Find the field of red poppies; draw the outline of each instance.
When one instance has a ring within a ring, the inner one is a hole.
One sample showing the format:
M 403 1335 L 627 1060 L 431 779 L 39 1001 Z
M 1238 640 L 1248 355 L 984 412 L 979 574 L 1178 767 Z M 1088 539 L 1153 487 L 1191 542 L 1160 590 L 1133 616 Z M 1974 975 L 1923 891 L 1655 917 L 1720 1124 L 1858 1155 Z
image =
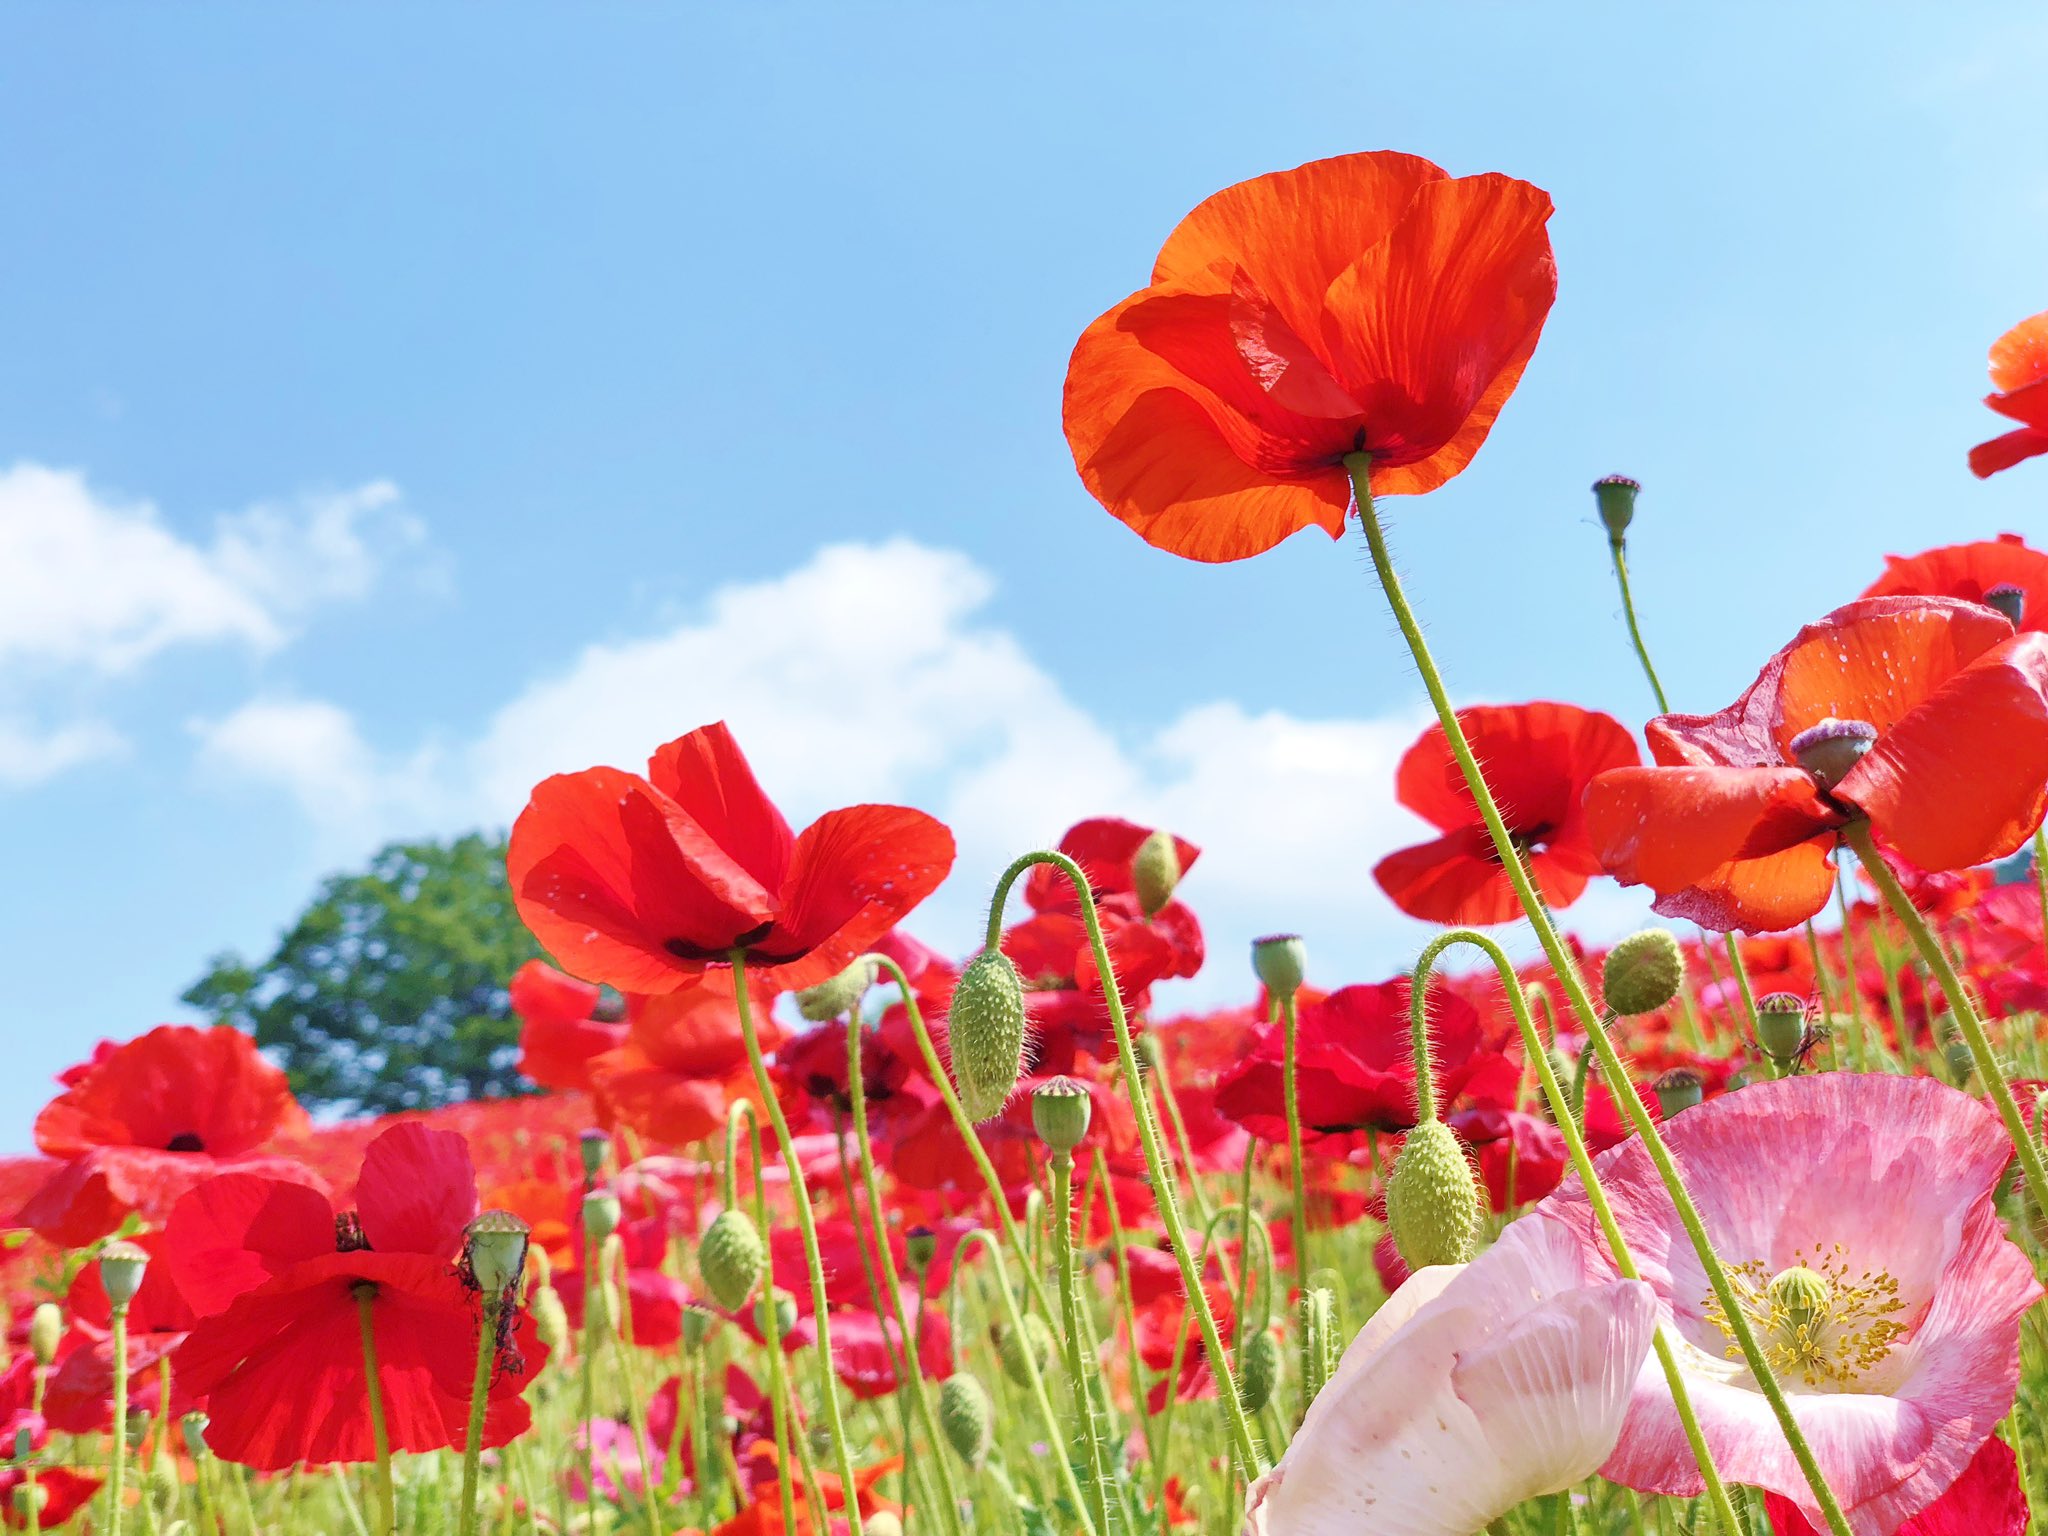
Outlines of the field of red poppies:
M 1317 162 L 1223 189 L 1168 234 L 1147 282 L 1082 333 L 1066 380 L 1065 429 L 1088 491 L 1151 545 L 1190 560 L 1248 559 L 1309 525 L 1362 542 L 1436 717 L 1385 786 L 1430 832 L 1371 871 L 1380 898 L 1442 929 L 1403 975 L 1331 978 L 1289 934 L 1219 958 L 1204 950 L 1199 849 L 1170 830 L 1101 815 L 997 872 L 980 950 L 942 955 L 913 938 L 919 904 L 954 868 L 949 829 L 915 808 L 859 804 L 793 832 L 726 726 L 685 721 L 639 773 L 601 766 L 538 783 L 511 833 L 507 868 L 520 915 L 549 956 L 506 978 L 535 1095 L 343 1124 L 314 1122 L 247 1034 L 175 1023 L 104 1043 L 54 1084 L 29 1157 L 1 1163 L 0 1517 L 13 1529 L 151 1534 L 545 1532 L 1355 1536 L 2014 1535 L 2048 1502 L 2048 1138 L 2048 935 L 2048 556 L 2009 534 L 1893 558 L 1853 592 L 1815 592 L 1813 616 L 1718 713 L 1671 714 L 1635 622 L 1624 554 L 1638 487 L 1612 476 L 1592 488 L 1654 717 L 1626 721 L 1557 701 L 1455 708 L 1401 587 L 1377 499 L 1429 493 L 1478 454 L 1538 343 L 1556 285 L 1544 191 L 1382 152 Z M 2015 425 L 1968 455 L 1979 477 L 2048 453 L 2048 312 L 1994 344 L 1988 405 Z M 1595 949 L 1565 929 L 1564 910 L 1604 879 L 1647 888 L 1668 924 Z M 1155 1011 L 1153 987 L 1216 966 L 1242 973 L 1241 1005 L 1190 1017 Z

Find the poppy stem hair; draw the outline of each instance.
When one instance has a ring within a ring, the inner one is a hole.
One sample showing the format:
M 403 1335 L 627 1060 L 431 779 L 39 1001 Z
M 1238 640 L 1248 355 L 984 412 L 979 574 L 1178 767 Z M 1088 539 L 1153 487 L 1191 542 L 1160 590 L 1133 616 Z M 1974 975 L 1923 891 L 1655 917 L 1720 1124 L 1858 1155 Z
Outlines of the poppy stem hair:
M 1833 1535 L 1854 1536 L 1739 1302 L 1730 1280 L 1655 1123 L 1635 1093 L 1625 1065 L 1608 1036 L 1579 969 L 1533 885 L 1521 853 L 1480 770 L 1392 562 L 1369 483 L 1370 454 L 1353 453 L 1344 460 L 1351 477 L 1355 504 L 1380 584 L 1443 729 L 1450 748 L 1520 904 L 1600 1062 L 1612 1096 L 1649 1153 L 1733 1333 L 1745 1363 L 1757 1381 Z
M 1205 1349 L 1237 1457 L 1248 1478 L 1267 1470 L 1263 1453 L 1242 1406 L 1228 1355 L 1201 1279 L 1197 1258 L 1189 1245 L 1176 1194 L 1173 1172 L 1167 1161 L 1136 1054 L 1119 987 L 1088 878 L 1074 859 L 1053 850 L 1043 850 L 1018 857 L 999 879 L 992 899 L 988 931 L 988 947 L 999 946 L 1006 898 L 1014 882 L 1035 865 L 1049 865 L 1063 873 L 1074 889 L 1099 975 L 1117 1049 L 1118 1062 L 1140 1136 L 1154 1197 L 1180 1270 L 1185 1294 L 1201 1328 Z
M 2048 1169 L 2044 1164 L 2040 1145 L 2030 1131 L 1992 1048 L 1975 1005 L 1947 953 L 1906 894 L 1874 843 L 1868 821 L 1859 819 L 1844 825 L 1841 834 L 1905 929 L 1937 983 L 1980 1076 L 2014 1144 L 2028 1188 L 2028 1196 L 2038 1210 L 2048 1210 Z
M 1416 997 L 1424 993 L 1436 962 L 1446 950 L 1460 943 L 1479 949 L 1493 963 L 1522 1038 L 1525 1053 L 1536 1070 L 1543 1095 L 1621 1277 L 1640 1279 L 1639 1269 L 1615 1218 L 1577 1119 L 1569 1092 L 1556 1075 L 1552 1059 L 1530 1011 L 1528 998 L 1506 952 L 1492 939 L 1473 929 L 1452 929 L 1439 934 L 1421 951 L 1412 982 Z M 1739 1520 L 1699 1424 L 1679 1361 L 1663 1329 L 1653 1331 L 1652 1342 L 1690 1448 L 1705 1481 L 1708 1497 L 1724 1530 L 1732 1536 L 1746 1536 L 1747 1527 Z

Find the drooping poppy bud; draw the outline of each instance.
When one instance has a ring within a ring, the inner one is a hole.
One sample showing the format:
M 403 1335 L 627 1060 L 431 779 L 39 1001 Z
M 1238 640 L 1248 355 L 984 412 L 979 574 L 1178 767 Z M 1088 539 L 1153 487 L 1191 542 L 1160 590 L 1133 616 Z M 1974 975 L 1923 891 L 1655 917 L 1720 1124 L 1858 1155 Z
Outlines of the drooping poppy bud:
M 1658 1097 L 1662 1118 L 1668 1120 L 1685 1110 L 1695 1107 L 1703 1101 L 1703 1081 L 1698 1073 L 1686 1067 L 1676 1067 L 1666 1071 L 1655 1080 L 1653 1087 Z
M 1463 1263 L 1469 1256 L 1479 1221 L 1481 1202 L 1474 1174 L 1455 1133 L 1440 1120 L 1432 1119 L 1417 1124 L 1407 1134 L 1387 1184 L 1388 1223 L 1398 1251 L 1411 1270 L 1438 1264 Z
M 1758 1047 L 1781 1067 L 1797 1059 L 1807 1034 L 1807 1005 L 1805 999 L 1788 991 L 1764 995 L 1756 1000 L 1756 1026 Z
M 948 1017 L 949 1056 L 954 1085 L 969 1119 L 985 1123 L 1000 1113 L 1016 1086 L 1022 1067 L 1027 1021 L 1023 983 L 1013 963 L 998 949 L 987 949 L 967 964 L 955 989 Z
M 468 1255 L 471 1273 L 480 1291 L 487 1297 L 500 1296 L 516 1282 L 524 1268 L 531 1229 L 528 1223 L 513 1213 L 498 1208 L 480 1213 L 470 1224 L 468 1230 Z
M 937 1415 L 941 1430 L 948 1443 L 969 1467 L 978 1470 L 986 1460 L 993 1445 L 993 1408 L 986 1389 L 973 1374 L 962 1371 L 949 1376 L 942 1384 L 938 1400 Z
M 723 1309 L 737 1312 L 752 1297 L 766 1267 L 766 1250 L 755 1224 L 740 1210 L 731 1208 L 721 1211 L 705 1228 L 698 1246 L 698 1268 L 708 1290 Z
M 1282 1368 L 1282 1355 L 1278 1337 L 1268 1329 L 1260 1329 L 1243 1340 L 1237 1352 L 1237 1380 L 1240 1404 L 1247 1414 L 1258 1414 L 1271 1398 L 1278 1384 Z
M 797 1003 L 800 1015 L 809 1022 L 824 1022 L 857 1012 L 862 999 L 874 982 L 876 971 L 874 961 L 862 957 L 827 981 L 797 993 Z
M 1298 935 L 1278 934 L 1255 939 L 1252 944 L 1252 963 L 1255 974 L 1270 996 L 1277 1000 L 1292 998 L 1304 983 L 1306 970 L 1306 950 L 1304 941 Z
M 1618 1016 L 1627 1017 L 1651 1013 L 1668 1004 L 1677 994 L 1684 978 L 1684 955 L 1673 935 L 1662 929 L 1645 929 L 1621 939 L 1608 954 L 1603 970 L 1603 992 L 1608 1007 Z
M 1023 1313 L 1021 1331 L 1004 1322 L 995 1328 L 993 1343 L 1004 1374 L 1017 1387 L 1028 1388 L 1032 1378 L 1030 1366 L 1035 1364 L 1041 1375 L 1050 1367 L 1055 1344 L 1050 1328 L 1037 1313 Z
M 1639 482 L 1622 475 L 1609 475 L 1595 482 L 1592 488 L 1599 515 L 1611 542 L 1621 542 L 1633 518 L 1636 498 L 1640 490 Z
M 1154 830 L 1142 843 L 1133 858 L 1132 869 L 1133 890 L 1146 917 L 1155 916 L 1171 899 L 1183 873 L 1176 842 L 1169 833 Z
M 63 1317 L 57 1303 L 46 1301 L 38 1304 L 32 1313 L 29 1331 L 30 1349 L 37 1363 L 46 1368 L 54 1362 L 64 1331 Z
M 138 1245 L 124 1240 L 107 1243 L 101 1250 L 98 1259 L 99 1275 L 110 1305 L 116 1312 L 125 1311 L 140 1287 L 149 1261 L 149 1254 Z
M 1092 1101 L 1085 1085 L 1070 1077 L 1058 1076 L 1041 1083 L 1032 1093 L 1032 1118 L 1038 1137 L 1055 1153 L 1069 1154 L 1086 1138 L 1092 1114 Z

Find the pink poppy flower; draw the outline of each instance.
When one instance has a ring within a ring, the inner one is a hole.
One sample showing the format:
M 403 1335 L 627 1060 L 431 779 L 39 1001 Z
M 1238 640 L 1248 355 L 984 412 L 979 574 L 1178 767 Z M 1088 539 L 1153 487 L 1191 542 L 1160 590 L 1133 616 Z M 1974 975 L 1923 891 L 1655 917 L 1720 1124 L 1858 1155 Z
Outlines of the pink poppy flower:
M 1943 1495 L 1899 1528 L 1895 1536 L 2025 1536 L 2029 1515 L 2026 1498 L 2019 1481 L 2015 1454 L 2002 1440 L 1988 1439 L 1960 1478 Z M 1815 1527 L 1789 1500 L 1768 1492 L 1763 1501 L 1773 1536 L 1823 1536 L 1825 1526 Z
M 1514 1223 L 1475 1262 L 1419 1270 L 1381 1307 L 1350 1345 L 1278 1466 L 1254 1483 L 1248 1506 L 1245 1536 L 1353 1536 L 1366 1530 L 1413 1536 L 1469 1536 L 1525 1499 L 1569 1488 L 1598 1468 L 1614 1445 L 1655 1326 L 1656 1298 L 1647 1285 L 1591 1272 L 1571 1233 L 1534 1216 Z
M 1821 1468 L 1858 1536 L 1887 1536 L 1953 1485 L 2012 1405 L 2017 1385 L 2019 1316 L 2043 1293 L 2023 1252 L 2006 1237 L 1992 1194 L 2013 1150 L 1997 1117 L 1981 1102 L 1930 1079 L 1829 1073 L 1753 1085 L 1690 1110 L 1666 1124 L 1665 1137 Z M 1597 1162 L 1618 1220 L 1680 1357 L 1698 1418 L 1724 1477 L 1783 1495 L 1817 1526 L 1823 1517 L 1766 1400 L 1732 1344 L 1726 1321 L 1641 1143 L 1632 1141 L 1603 1155 Z M 1639 1490 L 1690 1497 L 1703 1491 L 1661 1369 L 1643 1371 L 1619 1442 L 1601 1475 Z M 1575 1181 L 1545 1202 L 1538 1215 L 1570 1226 L 1588 1263 L 1611 1275 L 1612 1259 Z

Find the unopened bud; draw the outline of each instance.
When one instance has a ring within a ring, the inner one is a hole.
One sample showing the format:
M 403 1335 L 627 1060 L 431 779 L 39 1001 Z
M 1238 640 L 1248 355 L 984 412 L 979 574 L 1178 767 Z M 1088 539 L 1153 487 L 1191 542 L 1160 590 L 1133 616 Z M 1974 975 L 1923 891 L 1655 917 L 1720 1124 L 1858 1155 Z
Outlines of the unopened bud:
M 764 1303 L 772 1319 L 773 1339 L 778 1342 L 789 1335 L 797 1325 L 799 1315 L 797 1303 L 793 1293 L 777 1285 Z
M 578 1146 L 580 1158 L 587 1179 L 596 1179 L 602 1170 L 610 1150 L 611 1138 L 603 1129 L 590 1128 L 580 1132 Z
M 585 1195 L 582 1204 L 582 1219 L 586 1235 L 601 1240 L 609 1236 L 617 1230 L 622 1218 L 622 1209 L 618 1198 L 607 1189 L 596 1189 Z
M 1013 963 L 997 948 L 983 951 L 967 964 L 955 989 L 948 1017 L 949 1054 L 954 1086 L 970 1121 L 983 1122 L 996 1118 L 1015 1089 L 1022 1067 L 1027 1021 L 1023 983 Z
M 1334 1373 L 1340 1357 L 1334 1292 L 1326 1286 L 1312 1285 L 1302 1295 L 1299 1305 L 1299 1318 L 1303 1341 L 1304 1394 L 1306 1400 L 1313 1401 Z
M 1304 984 L 1306 971 L 1306 949 L 1304 941 L 1298 935 L 1276 934 L 1255 939 L 1252 944 L 1252 962 L 1255 975 L 1270 996 L 1276 1000 L 1292 998 Z
M 1805 1040 L 1807 1029 L 1807 1007 L 1804 999 L 1795 994 L 1782 992 L 1764 995 L 1756 1000 L 1756 1029 L 1759 1048 L 1768 1056 L 1782 1065 L 1796 1059 Z
M 854 962 L 830 979 L 796 993 L 800 1016 L 811 1022 L 823 1022 L 856 1013 L 863 998 L 875 981 L 876 967 L 874 961 L 864 957 Z
M 1454 1132 L 1439 1119 L 1423 1121 L 1408 1132 L 1387 1183 L 1388 1221 L 1397 1249 L 1411 1271 L 1433 1265 L 1462 1263 L 1468 1258 L 1479 1223 L 1480 1199 L 1472 1169 Z
M 552 1354 L 560 1356 L 569 1350 L 572 1333 L 566 1309 L 556 1289 L 551 1284 L 542 1284 L 534 1292 L 530 1300 L 536 1335 Z
M 64 1327 L 61 1310 L 55 1302 L 44 1301 L 36 1306 L 31 1317 L 29 1335 L 31 1352 L 39 1365 L 47 1367 L 54 1362 L 61 1343 Z
M 1268 1329 L 1261 1329 L 1243 1340 L 1239 1345 L 1237 1363 L 1237 1383 L 1240 1405 L 1247 1414 L 1259 1414 L 1271 1398 L 1281 1376 L 1282 1358 L 1279 1338 Z
M 2024 589 L 2011 583 L 1999 583 L 1983 592 L 1982 602 L 2004 615 L 2017 629 L 2024 621 L 2026 610 L 2026 593 Z
M 1624 1017 L 1651 1013 L 1671 1002 L 1684 980 L 1684 960 L 1678 941 L 1665 929 L 1645 929 L 1621 939 L 1608 954 L 1603 970 L 1603 991 L 1607 1006 L 1617 1015 Z
M 34 1453 L 34 1431 L 24 1424 L 16 1430 L 13 1445 L 13 1460 L 17 1463 L 27 1462 Z
M 1183 873 L 1175 839 L 1165 831 L 1154 831 L 1142 843 L 1133 858 L 1132 870 L 1133 888 L 1143 912 L 1148 918 L 1157 914 L 1171 899 Z
M 1640 483 L 1622 475 L 1610 475 L 1596 481 L 1592 487 L 1598 512 L 1612 542 L 1620 542 L 1633 519 L 1636 499 L 1640 489 Z
M 1059 1076 L 1047 1080 L 1034 1090 L 1032 1096 L 1032 1119 L 1039 1138 L 1055 1153 L 1069 1154 L 1086 1138 L 1092 1114 L 1092 1100 L 1085 1085 L 1071 1077 Z
M 708 1291 L 723 1309 L 735 1312 L 743 1307 L 757 1288 L 766 1266 L 766 1251 L 760 1233 L 743 1211 L 729 1208 L 720 1212 L 705 1228 L 698 1245 L 698 1268 Z
M 921 1225 L 909 1228 L 905 1236 L 905 1248 L 906 1258 L 913 1271 L 922 1277 L 936 1257 L 937 1235 L 929 1228 Z
M 484 1296 L 500 1296 L 515 1284 L 524 1268 L 531 1230 L 530 1225 L 516 1214 L 499 1209 L 483 1211 L 470 1224 L 468 1230 L 468 1254 L 471 1273 Z
M 687 1303 L 681 1309 L 681 1336 L 686 1349 L 694 1350 L 702 1346 L 715 1320 L 715 1314 L 697 1303 Z
M 1698 1073 L 1688 1068 L 1678 1067 L 1666 1071 L 1655 1080 L 1653 1086 L 1659 1102 L 1662 1118 L 1667 1120 L 1688 1109 L 1698 1106 L 1703 1100 L 1703 1081 Z
M 979 1469 L 986 1460 L 993 1445 L 993 1408 L 986 1390 L 977 1378 L 966 1372 L 956 1372 L 945 1380 L 940 1389 L 937 1412 L 940 1428 L 948 1443 L 969 1467 Z
M 994 1346 L 1004 1375 L 1019 1388 L 1029 1388 L 1034 1364 L 1042 1377 L 1051 1364 L 1055 1342 L 1049 1326 L 1037 1313 L 1024 1313 L 1021 1331 L 1006 1323 L 998 1325 L 994 1332 Z
M 107 1243 L 101 1250 L 98 1259 L 99 1274 L 110 1305 L 116 1311 L 126 1310 L 141 1286 L 149 1260 L 149 1254 L 138 1245 L 124 1240 Z
M 189 1412 L 180 1419 L 180 1429 L 188 1454 L 194 1461 L 200 1460 L 207 1454 L 208 1448 L 205 1441 L 205 1433 L 210 1421 L 206 1414 L 199 1412 Z

